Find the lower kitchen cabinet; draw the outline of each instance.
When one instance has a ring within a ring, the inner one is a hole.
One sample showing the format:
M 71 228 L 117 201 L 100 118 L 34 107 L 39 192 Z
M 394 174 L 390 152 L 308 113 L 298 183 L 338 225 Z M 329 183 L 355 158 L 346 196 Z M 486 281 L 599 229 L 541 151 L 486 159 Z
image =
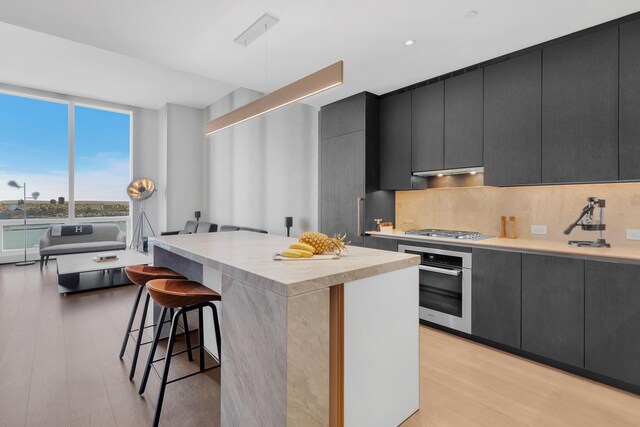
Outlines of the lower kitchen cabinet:
M 375 249 L 385 250 L 390 251 L 397 252 L 398 241 L 396 239 L 384 238 L 380 238 L 366 235 L 365 238 L 365 247 Z
M 586 265 L 585 278 L 585 368 L 589 371 L 603 375 L 635 385 L 640 386 L 640 266 L 605 262 L 588 261 Z
M 472 334 L 489 340 L 520 349 L 521 333 L 521 264 L 522 254 L 518 253 L 473 248 L 472 286 Z
M 526 351 L 576 367 L 584 367 L 584 279 L 585 261 L 576 259 L 550 256 L 522 254 L 522 349 Z

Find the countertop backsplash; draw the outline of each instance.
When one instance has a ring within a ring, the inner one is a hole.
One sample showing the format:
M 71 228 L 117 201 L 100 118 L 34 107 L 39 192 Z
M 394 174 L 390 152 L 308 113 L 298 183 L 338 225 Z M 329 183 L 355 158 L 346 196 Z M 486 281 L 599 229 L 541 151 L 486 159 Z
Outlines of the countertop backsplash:
M 589 196 L 606 199 L 605 218 L 607 229 L 604 233 L 605 239 L 614 245 L 633 246 L 640 245 L 640 241 L 626 240 L 626 229 L 640 229 L 640 183 L 625 183 L 508 187 L 486 187 L 442 188 L 396 192 L 396 228 L 402 230 L 421 228 L 438 228 L 476 231 L 490 235 L 498 235 L 500 230 L 500 216 L 516 216 L 516 231 L 518 237 L 530 239 L 555 240 L 596 240 L 598 232 L 583 231 L 578 227 L 567 237 L 562 232 L 569 224 L 577 219 Z M 531 235 L 531 225 L 547 225 L 547 235 Z

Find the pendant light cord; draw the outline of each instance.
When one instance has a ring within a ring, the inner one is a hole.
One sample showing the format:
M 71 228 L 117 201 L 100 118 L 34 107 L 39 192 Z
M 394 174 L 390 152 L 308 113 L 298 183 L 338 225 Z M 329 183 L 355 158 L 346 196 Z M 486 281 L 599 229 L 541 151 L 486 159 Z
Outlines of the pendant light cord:
M 265 67 L 264 71 L 265 87 L 265 94 L 269 92 L 268 89 L 267 68 L 268 63 L 267 60 L 268 41 L 267 36 L 268 38 L 268 26 L 265 22 L 265 34 L 264 32 L 265 38 L 265 57 L 264 61 Z

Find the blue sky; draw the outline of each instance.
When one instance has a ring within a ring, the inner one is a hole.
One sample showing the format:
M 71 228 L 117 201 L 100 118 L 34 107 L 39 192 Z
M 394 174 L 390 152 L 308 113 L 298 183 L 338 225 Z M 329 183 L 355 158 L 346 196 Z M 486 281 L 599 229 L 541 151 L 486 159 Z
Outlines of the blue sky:
M 20 97 L 0 93 L 0 180 L 0 200 L 18 198 L 17 190 L 9 188 L 4 181 L 11 179 L 28 182 L 28 191 L 40 191 L 46 200 L 60 196 L 68 197 L 68 153 L 67 104 Z M 128 114 L 76 106 L 75 111 L 75 174 L 76 200 L 127 200 L 126 188 L 130 178 L 129 156 L 130 152 L 130 118 Z

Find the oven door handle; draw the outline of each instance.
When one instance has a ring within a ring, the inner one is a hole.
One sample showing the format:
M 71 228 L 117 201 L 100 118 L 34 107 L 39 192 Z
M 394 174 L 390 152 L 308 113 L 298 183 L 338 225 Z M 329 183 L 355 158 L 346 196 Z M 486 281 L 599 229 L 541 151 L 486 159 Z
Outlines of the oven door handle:
M 462 272 L 462 270 L 456 269 L 448 269 L 429 266 L 421 265 L 419 265 L 419 269 L 421 270 L 442 274 L 453 276 L 459 276 Z

